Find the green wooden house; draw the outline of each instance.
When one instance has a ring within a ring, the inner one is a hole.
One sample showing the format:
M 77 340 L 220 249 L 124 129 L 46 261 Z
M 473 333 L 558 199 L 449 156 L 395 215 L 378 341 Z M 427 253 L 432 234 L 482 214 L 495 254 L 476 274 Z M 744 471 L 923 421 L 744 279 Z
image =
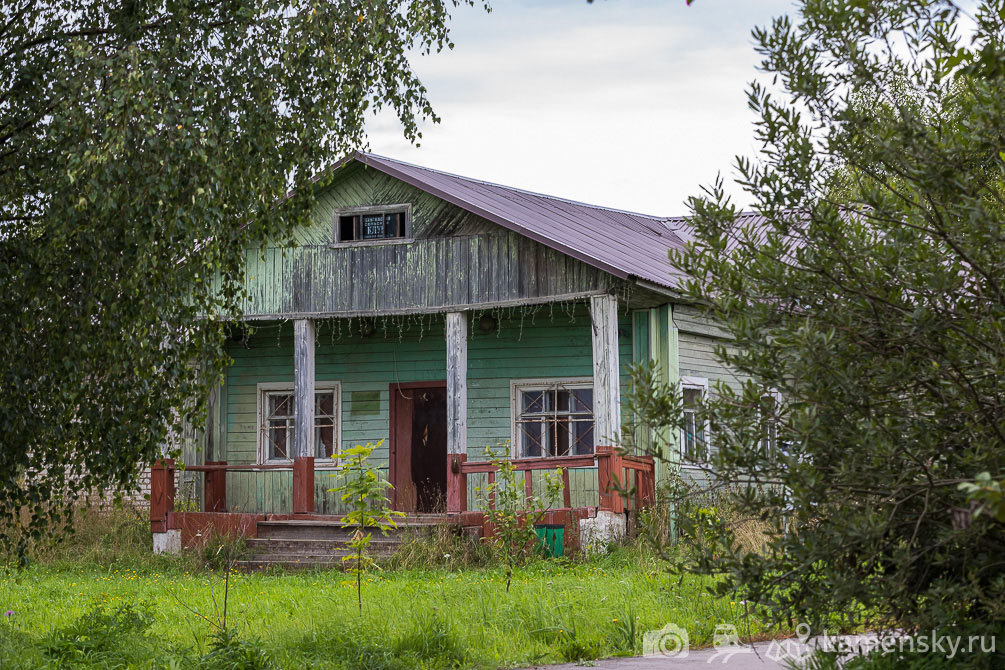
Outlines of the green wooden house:
M 621 444 L 628 370 L 633 362 L 652 361 L 666 380 L 683 382 L 688 403 L 700 398 L 717 379 L 731 380 L 711 353 L 721 333 L 679 299 L 667 251 L 682 248 L 688 237 L 685 221 L 598 207 L 449 174 L 358 152 L 338 163 L 318 201 L 313 226 L 297 231 L 295 245 L 247 252 L 245 319 L 253 329 L 236 331 L 228 347 L 234 362 L 211 401 L 209 426 L 174 481 L 177 499 L 190 499 L 184 508 L 157 487 L 170 468 L 154 471 L 151 512 L 155 532 L 184 531 L 194 514 L 228 514 L 245 522 L 333 516 L 343 511 L 329 489 L 343 449 L 356 444 L 379 443 L 375 457 L 393 485 L 393 505 L 402 512 L 466 516 L 479 511 L 475 490 L 492 476 L 483 465 L 487 447 L 527 462 L 527 487 L 538 485 L 538 464 L 563 466 L 568 484 L 563 505 L 573 520 L 597 519 L 597 512 L 619 515 L 632 502 L 612 501 L 607 486 L 610 477 L 650 477 L 643 460 L 623 459 L 604 447 Z M 693 423 L 683 435 L 670 437 L 693 463 L 704 459 L 705 429 Z M 643 449 L 650 436 L 632 435 Z

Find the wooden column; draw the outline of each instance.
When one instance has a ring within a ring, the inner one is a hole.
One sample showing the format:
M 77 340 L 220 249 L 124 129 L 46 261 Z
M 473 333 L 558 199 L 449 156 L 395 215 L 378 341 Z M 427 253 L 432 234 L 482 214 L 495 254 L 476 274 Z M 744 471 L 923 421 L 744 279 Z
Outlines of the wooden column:
M 616 488 L 623 485 L 620 475 L 621 469 L 620 457 L 614 448 L 609 446 L 598 446 L 596 450 L 598 473 L 599 509 L 619 513 L 623 512 L 622 499 Z
M 594 429 L 595 443 L 599 445 L 616 445 L 620 443 L 621 418 L 620 413 L 620 371 L 618 341 L 618 302 L 616 297 L 611 295 L 603 295 L 591 297 L 592 341 L 593 348 L 594 407 L 595 425 Z
M 314 484 L 313 466 L 314 448 L 315 372 L 315 325 L 312 319 L 296 319 L 294 323 L 294 362 L 295 430 L 293 450 L 294 463 L 293 472 L 293 513 L 298 514 L 309 514 L 313 512 Z
M 466 458 L 467 442 L 467 314 L 462 312 L 450 312 L 446 316 L 447 384 L 447 449 L 448 453 L 447 474 L 447 511 L 456 513 L 464 511 L 466 494 L 465 481 L 459 470 L 459 464 Z
M 165 533 L 168 529 L 168 516 L 173 512 L 174 494 L 174 473 L 175 465 L 173 459 L 161 458 L 152 464 L 150 474 L 150 510 L 151 532 L 156 533 Z
M 668 304 L 651 310 L 649 327 L 650 343 L 650 353 L 659 382 L 671 385 L 680 384 L 679 354 L 679 333 L 673 317 L 673 307 Z M 670 473 L 680 468 L 680 458 L 679 431 L 663 428 L 654 430 L 651 436 L 650 451 L 657 455 L 655 476 L 657 481 L 665 481 Z

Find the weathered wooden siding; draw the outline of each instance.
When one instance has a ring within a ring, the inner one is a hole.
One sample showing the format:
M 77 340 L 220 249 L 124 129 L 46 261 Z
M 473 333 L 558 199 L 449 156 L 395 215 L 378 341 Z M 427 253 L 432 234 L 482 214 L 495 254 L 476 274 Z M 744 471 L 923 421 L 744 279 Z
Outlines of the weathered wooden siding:
M 295 232 L 292 243 L 274 243 L 263 250 L 248 250 L 244 282 L 249 294 L 242 307 L 247 318 L 279 318 L 308 314 L 341 315 L 443 311 L 475 305 L 508 303 L 595 293 L 620 285 L 620 281 L 606 273 L 499 226 L 375 170 L 355 166 L 348 169 L 319 197 L 313 224 Z M 341 208 L 411 203 L 412 240 L 375 244 L 332 246 L 335 211 Z
M 318 196 L 312 226 L 296 231 L 295 242 L 299 245 L 326 245 L 332 242 L 334 219 L 337 210 L 362 206 L 412 204 L 412 237 L 418 240 L 445 236 L 502 233 L 502 228 L 469 212 L 377 170 L 356 163 L 347 166 L 338 175 L 335 181 Z
M 535 300 L 556 296 L 584 295 L 606 290 L 618 283 L 612 276 L 512 232 L 502 234 L 444 237 L 373 246 L 270 248 L 262 252 L 248 252 L 245 283 L 249 295 L 243 306 L 247 319 L 315 314 L 332 315 L 398 313 L 457 309 L 475 305 Z
M 728 332 L 715 323 L 702 316 L 697 308 L 690 306 L 674 305 L 673 310 L 673 317 L 678 329 L 679 337 L 679 359 L 680 373 L 682 377 L 694 377 L 707 380 L 710 393 L 715 393 L 715 386 L 720 382 L 738 390 L 745 377 L 739 375 L 719 362 L 715 355 L 716 347 L 720 345 L 731 346 Z M 699 485 L 709 481 L 709 474 L 701 469 L 693 468 L 684 468 L 684 475 Z M 709 438 L 712 451 L 715 452 L 715 435 L 711 434 Z

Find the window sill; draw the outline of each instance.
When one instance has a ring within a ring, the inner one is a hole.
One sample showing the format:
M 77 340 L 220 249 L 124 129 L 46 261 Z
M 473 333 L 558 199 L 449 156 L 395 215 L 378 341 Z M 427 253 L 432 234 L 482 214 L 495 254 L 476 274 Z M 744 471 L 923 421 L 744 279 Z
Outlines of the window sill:
M 328 248 L 332 249 L 356 247 L 361 247 L 384 246 L 409 244 L 414 242 L 414 238 L 386 238 L 384 239 L 349 241 L 329 243 Z
M 292 459 L 275 459 L 257 463 L 255 464 L 273 467 L 280 467 L 292 469 L 294 462 Z M 315 469 L 322 467 L 328 468 L 337 467 L 338 465 L 338 459 L 330 458 L 326 459 L 322 459 L 315 457 L 314 461 Z

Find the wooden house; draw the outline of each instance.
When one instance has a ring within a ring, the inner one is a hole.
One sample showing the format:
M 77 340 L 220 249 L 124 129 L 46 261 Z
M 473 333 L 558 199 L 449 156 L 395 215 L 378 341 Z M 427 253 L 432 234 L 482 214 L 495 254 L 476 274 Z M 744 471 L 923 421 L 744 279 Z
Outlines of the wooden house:
M 438 513 L 467 526 L 479 524 L 477 488 L 492 478 L 485 448 L 506 449 L 521 465 L 528 489 L 539 485 L 540 468 L 561 466 L 568 487 L 553 519 L 579 530 L 617 527 L 624 512 L 653 494 L 653 460 L 621 456 L 609 447 L 620 443 L 629 365 L 651 360 L 665 380 L 682 382 L 691 401 L 707 391 L 709 383 L 726 375 L 710 355 L 720 333 L 679 300 L 667 250 L 683 248 L 688 229 L 683 221 L 604 208 L 453 175 L 359 152 L 339 163 L 319 198 L 312 226 L 296 232 L 296 245 L 247 252 L 245 319 L 251 330 L 237 330 L 228 347 L 233 360 L 222 387 L 210 399 L 210 422 L 182 470 L 168 460 L 156 465 L 152 475 L 151 526 L 162 550 L 186 544 L 208 524 L 256 536 L 264 523 L 322 520 L 343 511 L 330 490 L 343 448 L 360 443 L 380 444 L 375 456 L 393 486 L 393 507 L 410 514 Z M 703 426 L 671 439 L 698 461 L 705 446 Z M 612 479 L 638 483 L 638 496 L 626 501 L 610 490 Z

